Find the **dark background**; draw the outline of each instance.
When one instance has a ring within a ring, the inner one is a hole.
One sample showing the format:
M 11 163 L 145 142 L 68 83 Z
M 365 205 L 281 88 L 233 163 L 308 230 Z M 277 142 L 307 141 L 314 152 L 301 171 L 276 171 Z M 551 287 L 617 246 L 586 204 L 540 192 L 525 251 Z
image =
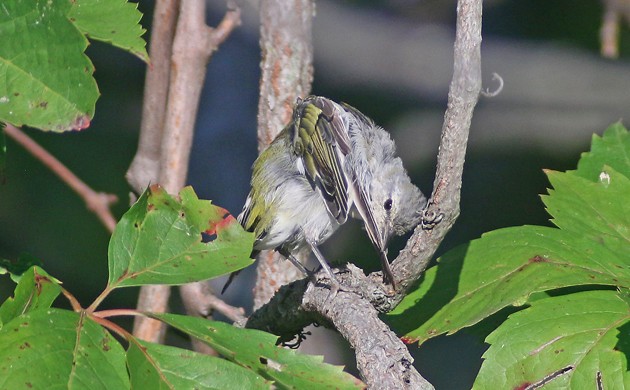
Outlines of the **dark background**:
M 490 230 L 508 226 L 550 223 L 538 195 L 546 192 L 548 183 L 541 169 L 565 170 L 574 168 L 580 153 L 588 149 L 592 132 L 600 134 L 611 123 L 624 118 L 628 106 L 630 37 L 626 25 L 622 29 L 619 61 L 600 59 L 598 38 L 602 9 L 599 1 L 538 1 L 485 0 L 482 53 L 485 86 L 493 90 L 492 71 L 501 74 L 505 81 L 504 92 L 494 99 L 481 99 L 473 121 L 469 151 L 465 169 L 460 218 L 442 246 L 440 253 Z M 315 70 L 313 93 L 350 103 L 392 132 L 412 179 L 427 195 L 431 190 L 438 140 L 452 67 L 452 43 L 455 14 L 455 1 L 359 1 L 319 2 L 314 28 Z M 5 182 L 0 187 L 0 258 L 16 259 L 24 251 L 42 260 L 47 271 L 64 282 L 64 287 L 74 293 L 86 307 L 100 292 L 107 281 L 107 231 L 81 201 L 64 183 L 9 139 Z M 247 194 L 251 162 L 256 158 L 256 120 L 260 58 L 254 8 L 243 5 L 244 26 L 234 32 L 213 57 L 209 65 L 188 177 L 199 196 L 238 214 Z M 29 134 L 96 190 L 117 194 L 120 200 L 113 210 L 118 219 L 129 206 L 129 188 L 124 178 L 137 146 L 145 65 L 130 54 L 94 41 L 87 51 L 96 68 L 95 76 L 102 94 L 90 129 L 56 135 L 28 129 Z M 470 388 L 484 345 L 477 337 L 460 334 L 430 341 L 416 353 L 416 366 L 439 389 Z M 323 249 L 329 258 L 367 259 L 359 265 L 368 270 L 378 269 L 378 261 L 356 223 L 343 228 Z M 253 272 L 247 270 L 229 292 L 228 298 L 233 304 L 248 305 Z M 350 354 L 346 348 L 318 347 L 319 342 L 313 342 L 305 348 L 341 365 Z M 134 307 L 137 288 L 114 292 L 102 307 Z M 145 14 L 142 23 L 150 31 L 152 1 L 140 1 L 139 7 Z M 0 298 L 10 295 L 14 286 L 7 276 L 0 277 Z M 213 5 L 208 16 L 209 24 L 220 20 L 224 7 Z M 324 332 L 319 337 L 343 345 L 333 334 Z M 359 42 L 348 48 L 347 41 Z

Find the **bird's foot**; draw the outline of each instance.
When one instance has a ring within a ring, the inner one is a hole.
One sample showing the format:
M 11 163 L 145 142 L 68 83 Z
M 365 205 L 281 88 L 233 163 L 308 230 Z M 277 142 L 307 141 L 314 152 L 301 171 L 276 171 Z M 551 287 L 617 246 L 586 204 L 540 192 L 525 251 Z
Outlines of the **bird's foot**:
M 428 207 L 422 211 L 421 222 L 421 226 L 423 230 L 431 230 L 441 222 L 444 218 L 444 214 L 438 209 L 435 211 L 428 211 Z

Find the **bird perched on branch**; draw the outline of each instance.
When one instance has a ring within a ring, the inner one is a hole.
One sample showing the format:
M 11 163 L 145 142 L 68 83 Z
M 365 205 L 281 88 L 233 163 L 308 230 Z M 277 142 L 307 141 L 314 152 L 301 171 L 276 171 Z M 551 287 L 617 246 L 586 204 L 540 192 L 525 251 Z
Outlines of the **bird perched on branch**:
M 238 220 L 246 230 L 256 235 L 252 257 L 262 250 L 269 249 L 276 250 L 306 274 L 311 274 L 293 255 L 307 245 L 334 282 L 334 275 L 318 246 L 331 236 L 351 216 L 362 220 L 370 240 L 380 255 L 384 280 L 396 287 L 387 256 L 387 244 L 392 234 L 401 235 L 414 228 L 421 221 L 421 210 L 425 207 L 426 199 L 420 190 L 412 184 L 400 159 L 395 154 L 395 145 L 388 133 L 356 109 L 344 103 L 338 104 L 324 97 L 311 96 L 298 100 L 294 108 L 292 120 L 254 162 L 250 193 Z M 233 273 L 223 289 L 229 285 L 234 275 Z

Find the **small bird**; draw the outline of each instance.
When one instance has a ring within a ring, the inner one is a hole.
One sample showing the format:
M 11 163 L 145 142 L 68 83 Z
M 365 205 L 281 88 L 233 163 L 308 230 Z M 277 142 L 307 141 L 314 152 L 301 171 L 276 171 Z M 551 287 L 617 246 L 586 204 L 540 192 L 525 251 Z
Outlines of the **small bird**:
M 426 206 L 426 198 L 410 180 L 400 158 L 395 156 L 395 144 L 386 131 L 356 109 L 344 103 L 338 104 L 324 97 L 311 96 L 298 100 L 294 108 L 292 120 L 254 162 L 250 192 L 238 220 L 246 230 L 255 233 L 253 258 L 262 250 L 274 249 L 307 275 L 312 275 L 293 255 L 307 245 L 334 282 L 334 275 L 318 246 L 332 235 L 351 216 L 362 220 L 370 240 L 380 255 L 384 280 L 396 287 L 387 256 L 387 244 L 392 234 L 401 235 L 413 229 L 421 220 L 421 210 Z M 232 274 L 223 289 L 227 288 L 235 274 Z

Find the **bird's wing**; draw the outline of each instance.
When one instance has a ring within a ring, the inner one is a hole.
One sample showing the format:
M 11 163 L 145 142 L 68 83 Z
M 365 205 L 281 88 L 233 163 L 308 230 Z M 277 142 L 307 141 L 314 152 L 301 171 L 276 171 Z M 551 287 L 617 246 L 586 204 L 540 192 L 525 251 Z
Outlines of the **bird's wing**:
M 303 165 L 304 173 L 313 187 L 317 189 L 325 201 L 329 212 L 340 223 L 344 223 L 347 219 L 350 206 L 349 199 L 349 184 L 352 180 L 344 170 L 344 160 L 350 149 L 348 136 L 343 122 L 335 108 L 335 103 L 327 99 L 319 97 L 310 97 L 298 102 L 294 111 L 293 124 L 293 143 L 295 152 Z

